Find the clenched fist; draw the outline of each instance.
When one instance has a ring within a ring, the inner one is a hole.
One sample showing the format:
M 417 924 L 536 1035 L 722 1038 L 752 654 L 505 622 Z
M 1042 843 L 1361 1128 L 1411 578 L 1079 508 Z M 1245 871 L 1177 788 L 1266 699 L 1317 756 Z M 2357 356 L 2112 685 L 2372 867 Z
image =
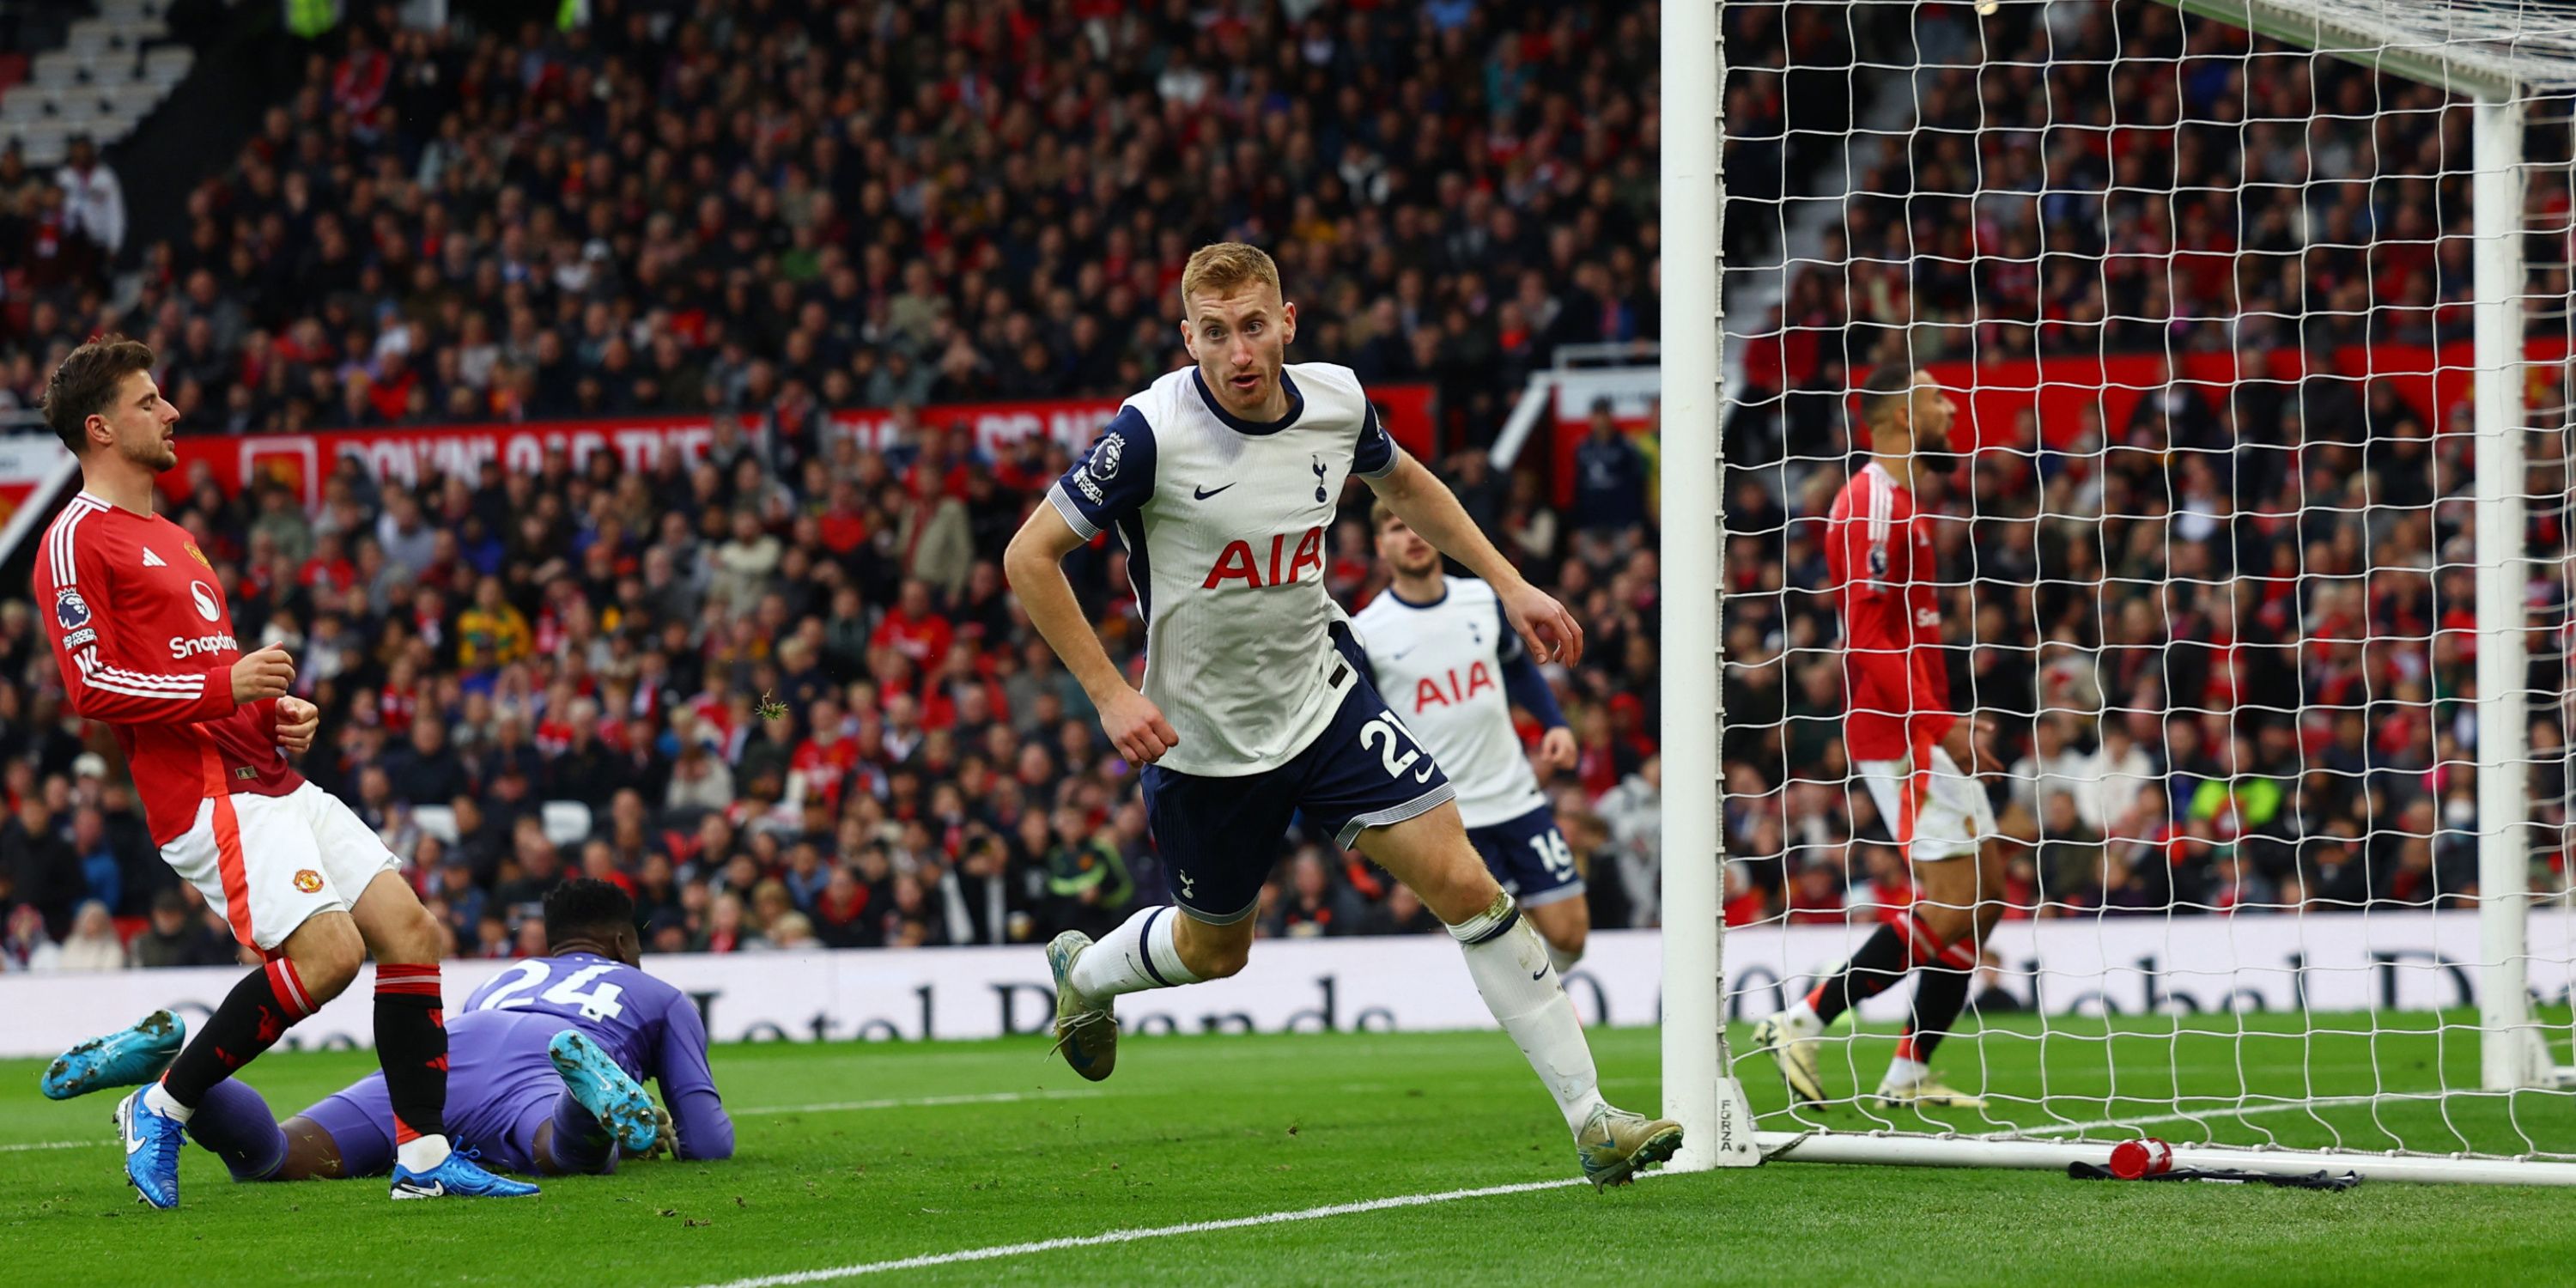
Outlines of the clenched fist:
M 294 664 L 282 646 L 273 644 L 241 656 L 232 667 L 231 676 L 236 706 L 286 695 L 295 675 Z
M 282 696 L 277 701 L 275 710 L 277 719 L 276 732 L 277 745 L 290 754 L 300 754 L 310 749 L 318 726 L 318 709 L 312 702 L 293 696 Z

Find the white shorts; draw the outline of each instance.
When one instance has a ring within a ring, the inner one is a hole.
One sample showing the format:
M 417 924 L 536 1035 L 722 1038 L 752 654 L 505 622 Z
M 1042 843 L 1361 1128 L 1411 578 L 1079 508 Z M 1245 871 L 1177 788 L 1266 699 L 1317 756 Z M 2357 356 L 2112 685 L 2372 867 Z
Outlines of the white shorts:
M 1935 861 L 1976 855 L 1981 839 L 1998 832 L 1992 807 L 1982 786 L 1960 772 L 1947 752 L 1937 746 L 1931 749 L 1927 790 L 1914 811 L 1914 835 L 1910 858 L 1915 862 Z M 1897 835 L 1904 795 L 1912 790 L 1909 760 L 1854 761 L 1855 772 L 1864 781 L 1890 835 Z
M 210 906 L 226 917 L 238 941 L 265 952 L 274 950 L 307 919 L 320 911 L 347 911 L 379 872 L 398 869 L 399 861 L 372 830 L 335 796 L 308 782 L 280 797 L 241 793 L 202 801 L 190 830 L 160 848 L 163 859 L 202 893 Z

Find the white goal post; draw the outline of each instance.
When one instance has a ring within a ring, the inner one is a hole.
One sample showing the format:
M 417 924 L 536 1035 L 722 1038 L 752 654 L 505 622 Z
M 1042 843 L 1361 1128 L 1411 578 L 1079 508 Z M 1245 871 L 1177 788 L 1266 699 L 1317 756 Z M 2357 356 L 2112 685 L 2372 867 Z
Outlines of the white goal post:
M 1948 1052 L 1979 1074 L 1995 1108 L 1949 1116 L 1869 1109 L 1859 1095 L 1817 1111 L 1784 1106 L 1770 1058 L 1727 1039 L 1738 1001 L 1726 970 L 1729 765 L 1722 763 L 1729 487 L 1721 430 L 1749 396 L 1726 379 L 1732 346 L 1772 322 L 1753 316 L 1726 330 L 1724 104 L 1728 86 L 1722 0 L 1684 0 L 1661 8 L 1660 424 L 1664 999 L 1661 1034 L 1664 1110 L 1690 1133 L 1677 1170 L 1787 1161 L 2054 1168 L 2105 1161 L 2117 1141 L 2160 1133 L 2176 1141 L 2176 1164 L 2286 1174 L 2353 1171 L 2368 1179 L 2576 1185 L 2576 1070 L 2565 1068 L 2570 937 L 2533 945 L 2534 758 L 2567 753 L 2529 743 L 2536 719 L 2568 708 L 2564 683 L 2535 688 L 2532 653 L 2531 587 L 2571 573 L 2535 563 L 2527 542 L 2534 463 L 2555 471 L 2545 519 L 2571 520 L 2565 472 L 2576 342 L 2552 357 L 2561 391 L 2545 417 L 2528 414 L 2527 317 L 2576 313 L 2565 261 L 2575 238 L 2576 2 L 2529 0 L 2164 0 L 2188 33 L 2214 24 L 2440 90 L 2469 116 L 2470 155 L 2445 158 L 2434 177 L 2464 176 L 2469 200 L 2471 356 L 2427 376 L 2466 367 L 2469 495 L 2435 493 L 2436 503 L 2468 502 L 2469 551 L 2437 555 L 2426 577 L 2473 564 L 2475 693 L 2458 751 L 2476 784 L 2473 832 L 2475 891 L 2424 899 L 2420 920 L 2473 904 L 2476 961 L 2442 963 L 2475 983 L 2474 1016 L 2455 1020 L 2397 995 L 2403 963 L 2366 944 L 2388 1005 L 2370 1002 L 2366 1029 L 2314 1020 L 2303 966 L 2291 966 L 2299 1027 L 2258 1031 L 2243 1010 L 2159 1011 L 2150 970 L 2146 1036 L 2166 1045 L 2136 1071 L 2162 1090 L 2122 1091 L 2124 1031 L 2106 993 L 2098 1013 L 2047 1011 L 2040 995 L 2069 983 L 2042 966 L 2028 973 L 2032 1018 L 1995 1027 L 2004 1055 L 2033 1062 L 2037 1086 L 2007 1086 L 2014 1073 L 1979 1044 L 1980 1016 L 1965 1016 Z M 2283 893 L 2277 913 L 2247 904 L 2239 928 L 2294 943 L 2304 963 L 2310 925 L 2345 924 Z M 2112 1086 L 2061 1100 L 2048 1083 L 2067 1048 L 2100 1058 Z M 2430 1043 L 2430 1086 L 2382 1054 L 2382 1040 Z M 2203 1038 L 2233 1078 L 2196 1085 L 2182 1047 Z M 2553 166 L 2555 207 L 2543 217 L 2526 208 L 2526 175 Z M 2375 127 L 2320 109 L 2301 140 Z M 1874 10 L 1922 10 L 1922 0 L 1854 0 L 1851 31 Z M 2316 1124 L 2308 1131 L 2254 1125 L 2253 1115 L 2281 1108 Z M 1919 64 L 1877 68 L 1899 92 L 1920 93 Z M 2394 926 L 2409 916 L 2367 899 L 2350 916 Z M 2531 968 L 2548 964 L 2552 1016 L 2535 1009 Z M 1894 329 L 1911 361 L 1926 319 L 1905 316 Z M 2277 1095 L 2265 1078 L 2272 1059 L 2305 1091 Z M 2526 124 L 2546 120 L 2558 137 L 2547 149 L 2527 147 Z M 1856 1022 L 1884 1039 L 1888 1010 L 1856 1008 Z M 2321 1052 L 2335 1050 L 2367 1051 L 2363 1067 L 2333 1066 Z M 2166 923 L 2208 911 L 2167 894 Z M 2131 1109 L 2085 1116 L 2066 1107 L 2086 1098 Z M 2060 6 L 2135 7 L 2136 0 L 2054 0 Z M 2526 263 L 2531 245 L 2556 245 L 2557 261 Z M 2534 435 L 2552 443 L 2547 462 L 2525 459 Z M 2356 1079 L 2364 1091 L 2337 1095 L 2327 1075 Z M 2002 0 L 2001 9 L 2046 8 L 2052 0 Z M 2169 337 L 2164 380 L 2182 380 Z M 2476 1055 L 2454 1069 L 2454 1044 L 2470 1042 Z M 2328 311 L 2302 302 L 2294 328 Z M 2566 914 L 2565 869 L 2552 900 Z M 2252 968 L 2201 962 L 2204 974 Z M 2138 1112 L 2163 1097 L 2172 1113 Z M 2362 334 L 2382 320 L 2374 300 Z

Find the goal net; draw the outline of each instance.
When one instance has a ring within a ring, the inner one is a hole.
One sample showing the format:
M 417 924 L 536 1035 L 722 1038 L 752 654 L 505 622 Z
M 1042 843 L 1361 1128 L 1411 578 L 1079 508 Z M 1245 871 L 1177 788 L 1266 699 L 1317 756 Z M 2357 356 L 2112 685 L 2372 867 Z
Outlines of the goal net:
M 1722 917 L 1724 1063 L 1748 1096 L 1762 1152 L 1777 1159 L 2061 1166 L 2156 1136 L 2199 1165 L 2429 1179 L 2576 1182 L 2569 987 L 2576 965 L 2568 854 L 2576 547 L 2569 472 L 2576 5 L 2448 0 L 2039 0 L 1781 5 L 1723 5 L 1723 235 L 1682 236 L 1668 209 L 1663 257 L 1722 252 L 1722 386 L 1703 406 L 1667 366 L 1666 436 L 1667 475 L 1722 452 L 1718 881 L 1705 910 L 1667 899 L 1670 938 Z M 1829 548 L 1834 498 L 1874 458 L 1856 395 L 1866 372 L 1923 371 L 1957 408 L 1949 458 L 1912 459 L 1916 580 L 1934 587 L 1933 697 L 1976 727 L 1972 825 L 2002 875 L 1974 895 L 1998 921 L 1981 938 L 1914 945 L 1933 910 L 1918 824 L 1934 827 L 1940 786 L 1915 775 L 1900 819 L 1856 763 L 1845 606 Z M 1815 1038 L 1823 1099 L 1799 1104 L 1749 1027 L 1838 975 L 1886 924 L 1900 928 L 1911 973 L 1851 971 L 1853 1008 Z M 1892 1061 L 1917 1058 L 1974 1105 L 1882 1097 Z M 1927 1000 L 1942 972 L 1969 977 L 1954 1021 Z M 1691 103 L 1666 52 L 1665 139 Z M 1668 882 L 1688 863 L 1667 841 Z

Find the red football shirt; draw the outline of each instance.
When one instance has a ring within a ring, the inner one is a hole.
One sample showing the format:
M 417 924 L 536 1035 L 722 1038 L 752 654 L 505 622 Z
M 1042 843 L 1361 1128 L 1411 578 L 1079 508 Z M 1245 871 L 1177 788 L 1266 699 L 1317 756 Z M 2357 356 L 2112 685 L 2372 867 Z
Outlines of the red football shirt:
M 1846 742 L 1850 759 L 1879 761 L 1904 759 L 1914 746 L 1937 741 L 1956 720 L 1950 709 L 1946 667 L 1938 650 L 1941 634 L 1930 518 L 1917 512 L 1912 493 L 1874 460 L 1854 475 L 1838 493 L 1830 513 L 1827 550 L 1828 580 L 1844 623 L 1843 664 L 1847 707 Z
M 303 783 L 276 744 L 274 702 L 235 705 L 230 672 L 240 653 L 219 581 L 186 531 L 163 517 L 136 515 L 83 492 L 49 526 L 34 574 L 35 597 L 63 675 L 70 711 L 109 726 L 128 762 L 155 843 L 168 844 L 192 827 L 200 801 L 221 794 L 285 795 Z

